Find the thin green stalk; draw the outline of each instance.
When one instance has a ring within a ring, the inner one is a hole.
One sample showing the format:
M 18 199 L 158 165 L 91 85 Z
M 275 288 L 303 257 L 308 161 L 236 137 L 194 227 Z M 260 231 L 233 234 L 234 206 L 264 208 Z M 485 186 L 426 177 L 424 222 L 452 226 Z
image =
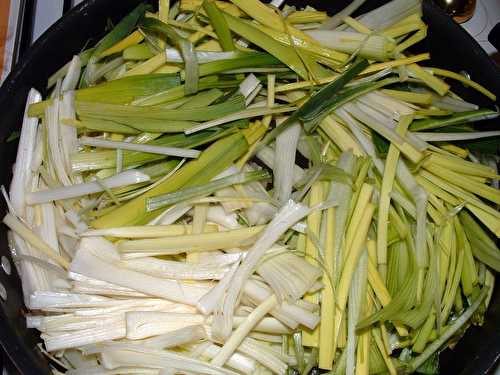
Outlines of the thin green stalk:
M 406 367 L 406 373 L 409 374 L 413 373 L 421 365 L 456 333 L 472 316 L 479 307 L 486 296 L 489 288 L 482 288 L 482 289 L 479 295 L 469 308 L 445 330 L 441 336 L 424 350 L 421 355 L 411 360 Z
M 468 239 L 470 241 L 472 252 L 476 258 L 498 272 L 500 272 L 500 252 L 496 245 L 484 231 L 478 223 L 466 212 L 463 209 L 459 216 Z
M 390 320 L 395 316 L 411 309 L 415 304 L 417 292 L 415 286 L 417 282 L 418 276 L 416 263 L 413 246 L 413 239 L 409 238 L 406 242 L 407 247 L 406 251 L 409 257 L 409 265 L 405 279 L 405 281 L 398 293 L 394 295 L 394 297 L 391 302 L 380 310 L 359 322 L 357 326 L 357 330 L 361 330 L 370 326 L 379 321 L 382 322 Z
M 302 61 L 294 49 L 287 46 L 276 41 L 271 37 L 265 33 L 259 30 L 258 26 L 250 22 L 230 15 L 226 13 L 224 16 L 230 29 L 235 33 L 258 46 L 271 54 L 288 66 L 304 79 L 308 79 L 308 74 L 307 69 Z
M 499 116 L 499 112 L 493 110 L 487 109 L 478 109 L 480 110 L 455 113 L 451 115 L 442 117 L 433 117 L 428 119 L 418 120 L 414 121 L 410 126 L 410 130 L 415 132 L 420 131 L 433 129 L 437 129 L 449 126 L 462 124 L 464 123 L 485 120 L 497 118 Z
M 98 43 L 91 56 L 87 67 L 83 76 L 83 84 L 86 85 L 93 83 L 93 75 L 96 68 L 96 64 L 101 57 L 101 54 L 109 48 L 131 33 L 139 20 L 150 6 L 143 3 L 141 3 L 130 13 L 126 16 Z
M 356 62 L 343 74 L 334 81 L 324 87 L 315 94 L 307 101 L 284 122 L 280 126 L 275 128 L 265 136 L 263 143 L 268 144 L 286 128 L 299 121 L 303 123 L 307 131 L 312 131 L 326 115 L 330 112 L 337 102 L 337 96 L 340 90 L 357 75 L 363 71 L 368 65 L 367 60 L 361 60 Z
M 293 339 L 295 356 L 297 361 L 297 367 L 300 373 L 302 373 L 305 367 L 304 350 L 302 343 L 302 334 L 299 330 L 298 332 L 296 332 L 292 335 Z
M 229 27 L 223 15 L 213 0 L 204 0 L 203 3 L 203 8 L 207 14 L 211 24 L 217 35 L 219 43 L 224 51 L 231 51 L 235 49 L 235 48 Z
M 266 171 L 261 170 L 259 171 L 255 171 L 235 174 L 230 176 L 214 180 L 205 184 L 178 190 L 174 192 L 152 197 L 147 199 L 147 211 L 153 211 L 163 207 L 175 204 L 186 200 L 209 195 L 221 189 L 234 185 L 243 184 L 254 181 L 270 178 L 272 176 Z

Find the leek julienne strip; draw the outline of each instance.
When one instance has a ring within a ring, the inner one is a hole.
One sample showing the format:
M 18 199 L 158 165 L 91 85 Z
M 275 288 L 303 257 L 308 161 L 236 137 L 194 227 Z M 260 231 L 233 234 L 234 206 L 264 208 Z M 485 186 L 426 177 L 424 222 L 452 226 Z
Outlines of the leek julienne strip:
M 455 113 L 451 115 L 442 117 L 438 117 L 420 120 L 418 120 L 411 124 L 410 129 L 412 131 L 418 131 L 436 129 L 448 126 L 457 125 L 465 123 L 471 121 L 477 121 L 488 120 L 498 118 L 499 112 L 488 109 L 481 109 L 474 111 L 470 111 Z
M 230 30 L 223 15 L 216 5 L 213 0 L 203 1 L 203 9 L 206 11 L 211 23 L 217 34 L 219 43 L 224 51 L 231 51 L 235 49 Z
M 237 328 L 231 336 L 225 343 L 222 349 L 218 354 L 211 362 L 214 365 L 222 366 L 243 340 L 244 338 L 259 321 L 277 305 L 277 299 L 275 295 L 272 295 L 250 313 L 244 323 Z
M 69 262 L 58 254 L 57 251 L 52 248 L 42 239 L 34 233 L 23 223 L 16 218 L 11 214 L 7 214 L 3 220 L 4 224 L 8 226 L 12 230 L 24 239 L 34 247 L 40 251 L 50 259 L 62 267 L 66 269 L 69 267 Z
M 481 138 L 496 137 L 500 136 L 500 131 L 483 131 L 483 132 L 449 133 L 432 133 L 418 132 L 418 137 L 423 140 L 429 142 L 452 141 L 458 141 L 479 139 Z
M 312 264 L 320 257 L 320 251 L 317 245 L 317 240 L 320 236 L 321 216 L 321 211 L 313 211 L 308 215 L 306 220 L 307 226 L 306 240 L 304 252 L 306 260 Z M 309 192 L 309 204 L 312 208 L 324 200 L 323 182 L 317 181 L 313 183 Z M 305 329 L 302 332 L 303 346 L 318 347 L 319 343 L 319 329 L 317 328 L 313 330 Z M 313 303 L 318 303 L 319 299 L 319 293 L 306 295 L 306 300 Z
M 101 192 L 106 188 L 108 189 L 117 187 L 127 185 L 149 181 L 150 177 L 138 171 L 129 170 L 100 181 L 100 183 L 92 182 L 45 190 L 29 193 L 26 198 L 27 204 L 31 205 L 49 202 L 59 200 L 63 200 Z
M 280 134 L 276 140 L 276 145 L 274 163 L 274 181 L 275 199 L 282 203 L 286 202 L 290 198 L 292 191 L 294 173 L 293 172 L 293 167 L 295 164 L 295 158 L 299 136 L 301 131 L 300 124 L 296 124 L 291 126 Z
M 304 79 L 308 77 L 307 70 L 302 61 L 295 51 L 295 50 L 288 47 L 278 42 L 245 20 L 239 19 L 228 14 L 224 14 L 229 27 L 232 31 L 253 43 L 254 43 L 273 55 L 293 70 Z
M 351 3 L 338 13 L 324 21 L 319 29 L 335 29 L 339 25 L 340 25 L 345 17 L 349 16 L 367 0 L 356 0 Z
M 469 86 L 475 89 L 493 101 L 497 100 L 496 99 L 496 95 L 479 84 L 461 75 L 444 69 L 434 68 L 427 68 L 436 75 L 441 75 L 439 76 L 448 77 L 460 81 Z
M 340 51 L 351 54 L 356 53 L 360 56 L 365 58 L 374 59 L 381 61 L 387 61 L 396 45 L 395 41 L 390 38 L 385 37 L 381 35 L 365 35 L 358 33 L 327 31 L 314 30 L 307 33 L 316 40 L 322 42 L 322 44 L 327 45 Z
M 210 182 L 205 185 L 197 186 L 178 191 L 174 193 L 170 193 L 162 196 L 157 196 L 147 199 L 147 211 L 151 211 L 189 199 L 206 195 L 216 192 L 216 191 L 233 185 L 242 184 L 253 181 L 269 178 L 270 176 L 267 171 L 255 171 L 251 172 L 241 173 L 228 176 L 229 177 L 220 178 Z
M 118 243 L 118 250 L 122 253 L 136 253 L 141 252 L 146 255 L 150 253 L 177 254 L 185 252 L 208 251 L 223 249 L 227 249 L 240 246 L 248 245 L 255 241 L 255 236 L 263 230 L 263 225 L 214 233 L 191 234 L 179 236 L 171 236 L 156 238 L 131 240 Z
M 453 322 L 453 325 L 446 330 L 441 337 L 440 337 L 425 349 L 420 356 L 417 357 L 409 363 L 407 367 L 408 371 L 413 372 L 447 341 L 451 337 L 471 318 L 474 313 L 480 306 L 487 294 L 487 289 L 483 288 L 480 293 L 470 307 L 460 316 Z
M 82 237 L 102 236 L 120 238 L 152 238 L 188 234 L 192 233 L 192 225 L 147 225 L 145 226 L 140 226 L 124 227 L 112 228 L 97 230 L 89 230 L 81 234 Z M 217 232 L 217 226 L 212 224 L 206 224 L 203 229 L 204 232 Z
M 111 141 L 87 137 L 81 137 L 78 142 L 82 145 L 104 148 L 127 150 L 158 154 L 172 156 L 188 158 L 197 158 L 201 152 L 196 150 L 171 147 L 148 145 L 144 145 L 127 142 L 123 142 Z
M 334 348 L 336 348 L 338 344 L 338 340 L 340 333 L 341 322 L 344 317 L 346 304 L 347 303 L 348 289 L 351 283 L 352 273 L 358 262 L 362 252 L 365 248 L 365 243 L 367 234 L 374 210 L 374 205 L 370 203 L 365 207 L 364 215 L 359 222 L 359 231 L 350 248 L 349 252 L 345 261 L 338 287 L 337 304 L 336 303 L 337 308 L 335 312 L 335 325 Z
M 256 117 L 266 115 L 284 113 L 293 111 L 297 108 L 288 106 L 276 106 L 272 108 L 260 107 L 250 108 L 213 120 L 195 126 L 184 131 L 185 134 L 191 134 L 203 130 L 207 129 L 230 122 L 242 119 Z
M 117 43 L 101 53 L 101 58 L 115 54 L 123 51 L 127 48 L 138 44 L 144 40 L 144 36 L 138 31 L 134 31 L 126 37 Z
M 387 62 L 373 64 L 367 67 L 361 74 L 368 74 L 377 72 L 383 73 L 383 77 L 392 71 L 390 69 L 411 64 L 417 62 L 428 60 L 431 56 L 427 53 L 417 55 L 413 56 L 396 60 L 392 60 Z M 289 91 L 289 90 L 305 88 L 318 85 L 330 83 L 331 82 L 338 78 L 338 75 L 332 75 L 332 76 L 320 79 L 316 82 L 317 81 L 302 81 L 294 83 L 286 84 L 281 85 L 276 88 L 276 92 Z
M 336 208 L 329 208 L 326 212 L 326 229 L 325 252 L 324 256 L 325 260 L 325 270 L 323 279 L 325 286 L 322 292 L 321 316 L 333 316 L 335 312 L 335 297 L 333 287 L 334 279 L 333 274 L 335 254 L 335 236 L 336 216 Z M 333 325 L 330 321 L 323 321 L 319 329 L 319 356 L 318 363 L 320 368 L 325 369 L 331 369 L 334 360 L 333 345 L 331 338 L 334 334 Z
M 21 217 L 25 217 L 25 210 L 26 188 L 31 185 L 30 181 L 32 178 L 29 170 L 25 165 L 32 165 L 37 139 L 38 121 L 36 118 L 26 116 L 29 108 L 32 104 L 40 102 L 42 98 L 40 93 L 34 89 L 31 89 L 28 95 L 26 107 L 22 125 L 21 132 L 16 159 L 16 167 L 14 168 L 13 173 L 9 196 L 15 214 Z
M 389 216 L 390 198 L 390 193 L 393 189 L 393 185 L 396 175 L 397 165 L 400 153 L 396 146 L 391 144 L 386 160 L 380 195 L 379 207 L 377 221 L 377 262 L 379 266 L 379 270 L 384 280 L 386 279 L 387 269 L 387 237 Z M 411 118 L 407 119 L 402 118 L 399 126 L 400 134 L 403 135 L 411 120 Z

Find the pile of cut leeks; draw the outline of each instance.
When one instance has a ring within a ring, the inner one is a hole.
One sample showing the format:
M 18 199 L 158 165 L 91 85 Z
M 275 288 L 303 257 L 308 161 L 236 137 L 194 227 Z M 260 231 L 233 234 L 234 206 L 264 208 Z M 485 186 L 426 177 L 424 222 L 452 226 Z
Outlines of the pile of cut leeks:
M 413 55 L 406 49 L 427 37 L 419 0 L 395 0 L 359 18 L 349 17 L 362 0 L 332 18 L 310 6 L 301 10 L 274 0 L 269 6 L 257 0 L 159 0 L 159 12 L 142 3 L 115 25 L 95 47 L 82 51 L 49 79 L 50 95 L 44 99 L 33 89 L 29 94 L 10 191 L 2 190 L 10 209 L 3 221 L 7 225 L 12 253 L 22 279 L 28 326 L 41 331 L 42 349 L 54 365 L 54 373 L 78 374 L 308 374 L 315 366 L 330 374 L 401 374 L 423 370 L 437 374 L 436 355 L 471 324 L 481 324 L 492 295 L 496 271 L 500 271 L 500 253 L 495 240 L 500 234 L 497 157 L 468 150 L 466 143 L 500 135 L 478 121 L 497 117 L 499 112 L 464 101 L 450 89 L 449 80 L 457 80 L 495 101 L 494 93 L 461 75 L 428 65 L 429 53 Z

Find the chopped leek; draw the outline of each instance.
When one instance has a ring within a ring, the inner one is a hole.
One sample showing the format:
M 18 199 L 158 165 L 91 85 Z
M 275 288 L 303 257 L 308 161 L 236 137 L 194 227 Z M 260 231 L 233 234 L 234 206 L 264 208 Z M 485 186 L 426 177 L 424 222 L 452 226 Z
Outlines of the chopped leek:
M 3 221 L 8 228 L 7 241 L 21 280 L 27 313 L 26 326 L 40 331 L 40 350 L 59 365 L 56 374 L 273 374 L 308 373 L 316 366 L 333 374 L 409 373 L 422 370 L 445 346 L 453 346 L 469 324 L 483 324 L 500 264 L 499 172 L 495 157 L 487 154 L 500 132 L 478 122 L 498 118 L 499 109 L 482 108 L 451 93 L 448 79 L 454 79 L 494 100 L 493 92 L 462 75 L 443 69 L 416 65 L 431 58 L 427 51 L 412 55 L 409 48 L 426 38 L 428 30 L 422 17 L 421 0 L 395 0 L 356 18 L 350 16 L 365 0 L 357 0 L 330 19 L 324 11 L 287 5 L 281 0 L 158 0 L 156 9 L 142 3 L 112 28 L 96 46 L 81 52 L 49 78 L 46 98 L 33 89 L 28 94 L 10 190 L 0 187 L 8 212 Z

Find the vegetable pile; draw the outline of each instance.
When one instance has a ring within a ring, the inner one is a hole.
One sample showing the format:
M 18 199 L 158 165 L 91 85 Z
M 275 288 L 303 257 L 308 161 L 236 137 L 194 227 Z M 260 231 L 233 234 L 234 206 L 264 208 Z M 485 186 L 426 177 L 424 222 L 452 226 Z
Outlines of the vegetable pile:
M 413 55 L 407 49 L 427 37 L 419 0 L 395 0 L 355 19 L 349 16 L 364 1 L 356 1 L 334 17 L 309 7 L 300 10 L 276 0 L 268 5 L 256 0 L 159 0 L 159 12 L 142 3 L 109 30 L 96 46 L 82 51 L 49 79 L 50 96 L 44 99 L 33 89 L 29 94 L 10 191 L 3 191 L 9 210 L 3 221 L 9 228 L 10 248 L 22 279 L 28 326 L 41 331 L 41 349 L 50 359 L 55 374 L 307 374 L 316 366 L 330 374 L 435 373 L 438 352 L 457 340 L 470 324 L 481 324 L 492 295 L 496 271 L 500 271 L 500 253 L 494 239 L 500 235 L 500 196 L 495 156 L 470 151 L 466 143 L 500 135 L 478 122 L 498 117 L 498 112 L 465 101 L 450 89 L 449 80 L 457 80 L 495 101 L 495 94 L 460 74 L 419 64 L 431 58 L 428 53 Z

